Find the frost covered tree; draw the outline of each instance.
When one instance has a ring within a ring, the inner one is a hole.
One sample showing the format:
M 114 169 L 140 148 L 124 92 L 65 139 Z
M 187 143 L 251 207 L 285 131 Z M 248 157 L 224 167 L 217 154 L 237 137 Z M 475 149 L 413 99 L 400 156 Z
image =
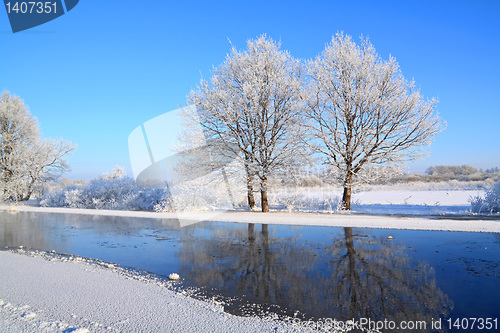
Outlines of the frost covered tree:
M 237 159 L 244 167 L 246 173 L 248 199 L 251 209 L 253 204 L 253 178 L 257 179 L 260 188 L 262 211 L 268 211 L 267 185 L 270 172 L 285 168 L 297 159 L 300 142 L 300 121 L 301 103 L 300 94 L 303 84 L 300 62 L 291 57 L 289 53 L 280 49 L 280 45 L 263 35 L 257 39 L 247 41 L 247 50 L 239 51 L 233 47 L 223 64 L 213 70 L 212 76 L 209 82 L 202 79 L 198 89 L 190 93 L 188 103 L 196 105 L 200 124 L 209 143 L 218 151 L 216 155 Z
M 395 59 L 391 57 L 386 61 L 382 60 L 367 38 L 361 38 L 361 44 L 357 45 L 350 36 L 338 32 L 326 47 L 322 54 L 307 64 L 310 80 L 306 94 L 309 125 L 315 150 L 325 155 L 328 163 L 337 167 L 341 174 L 343 185 L 343 209 L 350 210 L 351 188 L 355 183 L 369 180 L 371 174 L 380 177 L 380 173 L 372 170 L 396 167 L 406 161 L 416 159 L 422 155 L 434 136 L 443 129 L 443 124 L 435 111 L 436 99 L 424 100 L 413 81 L 407 81 L 403 76 Z
M 40 137 L 39 129 L 36 119 L 31 116 L 28 108 L 20 98 L 12 95 L 8 92 L 4 92 L 0 97 L 0 200 L 22 201 L 27 200 L 46 182 L 56 180 L 69 168 L 65 158 L 69 154 L 76 148 L 70 142 L 52 139 L 44 139 Z

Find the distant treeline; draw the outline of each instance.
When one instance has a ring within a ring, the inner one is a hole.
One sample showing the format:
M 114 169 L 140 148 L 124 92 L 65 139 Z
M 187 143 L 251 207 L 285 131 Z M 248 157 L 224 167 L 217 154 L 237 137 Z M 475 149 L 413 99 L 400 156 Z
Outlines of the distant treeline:
M 500 181 L 500 167 L 493 167 L 485 170 L 476 168 L 470 165 L 452 166 L 440 165 L 427 168 L 424 174 L 416 173 L 398 173 L 393 175 L 387 174 L 387 177 L 371 182 L 371 184 L 390 184 L 419 182 L 426 183 L 433 183 L 450 181 L 467 182 L 487 182 L 483 185 L 489 186 L 495 182 Z M 341 183 L 330 170 L 324 170 L 320 172 L 301 172 L 276 175 L 270 183 L 275 186 L 296 187 L 319 187 L 331 185 L 338 185 Z
M 425 172 L 427 175 L 436 176 L 458 177 L 486 173 L 496 173 L 500 172 L 500 168 L 496 167 L 484 170 L 475 168 L 475 167 L 469 165 L 455 166 L 445 166 L 442 165 L 438 166 L 432 166 L 428 168 Z
M 485 170 L 476 168 L 470 165 L 452 166 L 447 166 L 441 165 L 439 166 L 432 166 L 426 169 L 425 174 L 405 174 L 389 180 L 390 183 L 421 182 L 441 182 L 453 180 L 463 182 L 477 182 L 486 181 L 495 182 L 500 181 L 500 169 L 497 167 L 490 168 Z

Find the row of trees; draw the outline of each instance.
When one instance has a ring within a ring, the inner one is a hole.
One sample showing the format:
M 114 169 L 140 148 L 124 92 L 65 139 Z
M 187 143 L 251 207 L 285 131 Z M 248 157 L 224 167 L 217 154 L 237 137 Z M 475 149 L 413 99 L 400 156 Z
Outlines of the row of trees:
M 434 136 L 443 129 L 443 124 L 435 111 L 436 99 L 424 100 L 414 82 L 404 78 L 395 59 L 382 60 L 366 37 L 358 45 L 347 35 L 338 32 L 317 58 L 304 63 L 292 57 L 289 52 L 280 49 L 280 45 L 265 35 L 247 42 L 247 50 L 240 51 L 233 47 L 223 63 L 213 70 L 210 82 L 202 79 L 198 88 L 190 93 L 187 103 L 196 105 L 197 114 L 185 114 L 187 133 L 195 125 L 203 128 L 211 158 L 209 163 L 198 162 L 204 168 L 219 168 L 213 161 L 231 159 L 239 161 L 246 172 L 248 203 L 252 209 L 255 205 L 253 184 L 256 179 L 260 190 L 262 211 L 269 211 L 267 195 L 269 176 L 274 172 L 285 171 L 314 157 L 325 163 L 338 169 L 343 183 L 343 209 L 350 209 L 351 189 L 354 184 L 385 175 L 379 170 L 389 170 L 422 155 Z
M 438 166 L 432 166 L 426 169 L 425 173 L 432 176 L 450 176 L 455 177 L 472 175 L 477 173 L 480 171 L 474 167 L 469 165 L 455 166 L 448 166 L 440 165 Z
M 60 139 L 47 139 L 41 138 L 39 129 L 36 119 L 31 116 L 28 108 L 20 98 L 12 95 L 8 92 L 3 92 L 0 96 L 0 200 L 21 201 L 27 200 L 48 181 L 53 181 L 59 178 L 69 167 L 65 158 L 76 148 L 71 143 Z

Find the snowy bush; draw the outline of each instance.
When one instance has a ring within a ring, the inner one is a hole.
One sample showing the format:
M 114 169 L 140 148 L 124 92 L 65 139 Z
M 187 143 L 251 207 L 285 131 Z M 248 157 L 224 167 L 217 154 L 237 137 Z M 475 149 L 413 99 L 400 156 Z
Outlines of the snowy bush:
M 74 201 L 74 200 L 79 198 L 79 191 L 78 186 L 74 185 L 70 185 L 63 188 L 55 188 L 50 190 L 43 195 L 40 201 L 41 206 L 50 207 L 72 207 L 69 203 Z
M 172 189 L 173 192 L 171 196 L 165 196 L 158 204 L 154 206 L 154 210 L 158 212 L 189 211 L 206 211 L 222 209 L 232 209 L 235 203 L 232 203 L 228 195 L 227 189 L 224 184 L 218 184 L 214 183 L 209 187 L 203 185 L 203 181 L 199 186 L 194 183 L 185 182 L 181 184 L 176 184 Z
M 118 167 L 111 173 L 105 173 L 100 177 L 91 180 L 88 184 L 76 185 L 70 185 L 60 189 L 54 189 L 48 192 L 40 199 L 40 206 L 79 208 L 96 209 L 141 210 L 153 210 L 156 205 L 165 200 L 169 194 L 167 189 L 162 187 L 160 188 L 147 189 L 138 187 L 132 178 L 127 177 L 123 168 Z
M 162 212 L 211 210 L 231 207 L 227 198 L 227 187 L 214 184 L 208 186 L 184 183 L 175 185 L 173 196 L 166 185 L 158 184 L 151 188 L 138 187 L 132 178 L 127 177 L 123 168 L 117 168 L 111 173 L 105 173 L 101 176 L 92 180 L 87 184 L 77 185 L 73 184 L 60 189 L 51 189 L 40 200 L 40 206 L 97 209 L 128 210 L 141 210 Z
M 127 201 L 128 209 L 135 210 L 149 210 L 147 211 L 155 210 L 155 207 L 164 201 L 169 197 L 169 193 L 167 187 L 162 188 L 142 189 L 137 190 L 132 194 L 129 197 Z
M 471 208 L 474 213 L 500 213 L 500 182 L 498 182 L 489 189 L 487 190 L 484 199 L 480 196 L 472 197 L 469 199 L 471 203 Z
M 295 190 L 271 193 L 270 200 L 277 209 L 285 209 L 290 212 L 295 211 L 305 211 L 309 212 L 314 211 L 322 211 L 331 213 L 340 210 L 341 206 L 341 201 L 338 195 L 320 190 L 305 191 Z

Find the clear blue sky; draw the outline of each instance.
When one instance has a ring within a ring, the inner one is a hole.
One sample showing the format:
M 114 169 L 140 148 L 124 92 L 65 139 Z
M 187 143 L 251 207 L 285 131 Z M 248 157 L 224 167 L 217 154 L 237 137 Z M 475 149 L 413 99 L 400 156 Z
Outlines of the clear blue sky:
M 131 173 L 127 142 L 130 132 L 145 121 L 185 104 L 188 92 L 198 84 L 201 74 L 208 79 L 212 66 L 220 65 L 231 48 L 228 39 L 238 48 L 244 48 L 246 40 L 265 33 L 276 40 L 296 58 L 309 59 L 319 54 L 337 31 L 342 31 L 354 37 L 368 36 L 380 55 L 386 59 L 390 54 L 397 59 L 406 78 L 414 78 L 424 97 L 439 97 L 438 111 L 447 124 L 446 130 L 437 136 L 427 159 L 412 165 L 413 171 L 423 171 L 427 166 L 442 164 L 452 165 L 467 164 L 482 168 L 500 166 L 500 0 L 446 1 L 355 1 L 202 1 L 198 2 L 110 0 L 106 1 L 82 0 L 73 10 L 55 20 L 29 30 L 12 34 L 5 9 L 0 8 L 0 91 L 7 90 L 23 98 L 40 122 L 44 137 L 63 137 L 79 145 L 70 160 L 72 171 L 68 177 L 90 179 L 119 165 Z

